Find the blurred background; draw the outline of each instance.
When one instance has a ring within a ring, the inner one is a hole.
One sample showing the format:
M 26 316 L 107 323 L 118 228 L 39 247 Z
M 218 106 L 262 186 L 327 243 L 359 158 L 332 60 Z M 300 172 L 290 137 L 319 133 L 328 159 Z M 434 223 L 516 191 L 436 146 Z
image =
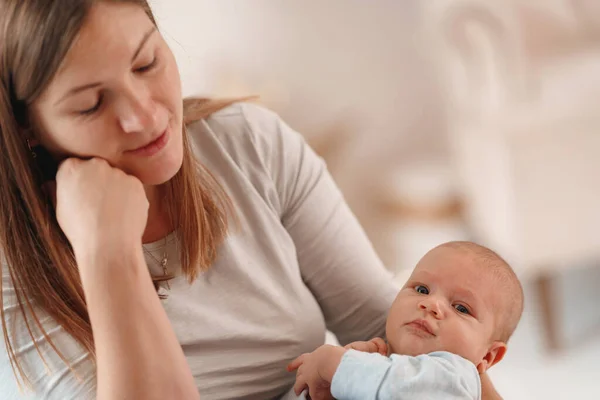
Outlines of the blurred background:
M 512 264 L 525 285 L 526 307 L 522 322 L 510 343 L 507 357 L 489 373 L 505 399 L 547 399 L 600 398 L 600 260 L 600 0 L 350 0 L 304 1 L 264 0 L 153 0 L 158 23 L 176 55 L 182 74 L 184 94 L 222 97 L 260 95 L 260 103 L 278 112 L 326 161 L 331 172 L 389 270 L 401 285 L 420 257 L 431 247 L 448 240 L 470 239 L 495 249 Z

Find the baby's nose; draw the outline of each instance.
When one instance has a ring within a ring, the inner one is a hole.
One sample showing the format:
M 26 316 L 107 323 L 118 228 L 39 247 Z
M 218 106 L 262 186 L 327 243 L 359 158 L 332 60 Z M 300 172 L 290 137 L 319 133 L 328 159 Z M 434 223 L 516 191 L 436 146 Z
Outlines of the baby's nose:
M 435 318 L 440 319 L 444 317 L 443 310 L 443 306 L 439 300 L 431 297 L 419 303 L 419 308 L 432 314 Z

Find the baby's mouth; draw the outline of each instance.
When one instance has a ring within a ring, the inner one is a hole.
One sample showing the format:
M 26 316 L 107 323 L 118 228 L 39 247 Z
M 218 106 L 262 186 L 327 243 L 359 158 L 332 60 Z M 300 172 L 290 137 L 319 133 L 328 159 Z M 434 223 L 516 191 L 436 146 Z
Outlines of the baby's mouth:
M 421 332 L 429 336 L 436 336 L 436 335 L 432 326 L 428 321 L 422 319 L 419 319 L 412 321 L 407 324 L 405 324 L 418 332 Z

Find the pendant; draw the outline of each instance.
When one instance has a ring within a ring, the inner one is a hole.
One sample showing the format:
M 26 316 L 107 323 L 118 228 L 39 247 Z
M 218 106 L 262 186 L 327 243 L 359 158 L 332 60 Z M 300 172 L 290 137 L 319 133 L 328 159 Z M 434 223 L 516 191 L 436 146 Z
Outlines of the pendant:
M 163 287 L 161 286 L 160 286 L 157 292 L 158 295 L 161 300 L 165 301 L 168 299 L 169 291 Z
M 166 256 L 162 259 L 161 264 L 161 265 L 163 269 L 163 275 L 166 276 L 168 272 L 167 267 L 168 260 Z M 168 281 L 165 281 L 167 288 L 167 289 L 171 290 L 170 285 Z

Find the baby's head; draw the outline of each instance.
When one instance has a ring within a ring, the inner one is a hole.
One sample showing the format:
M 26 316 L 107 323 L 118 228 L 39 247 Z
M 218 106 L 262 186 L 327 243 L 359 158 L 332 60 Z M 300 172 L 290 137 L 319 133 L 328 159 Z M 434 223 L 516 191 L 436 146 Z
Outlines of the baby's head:
M 461 356 L 473 362 L 481 374 L 502 359 L 506 351 L 506 344 L 517 326 L 523 310 L 523 292 L 521 284 L 510 266 L 493 251 L 471 242 L 450 242 L 439 246 L 430 251 L 420 260 L 408 281 L 399 293 L 390 310 L 387 322 L 386 333 L 391 352 L 413 356 L 438 351 L 447 351 Z

